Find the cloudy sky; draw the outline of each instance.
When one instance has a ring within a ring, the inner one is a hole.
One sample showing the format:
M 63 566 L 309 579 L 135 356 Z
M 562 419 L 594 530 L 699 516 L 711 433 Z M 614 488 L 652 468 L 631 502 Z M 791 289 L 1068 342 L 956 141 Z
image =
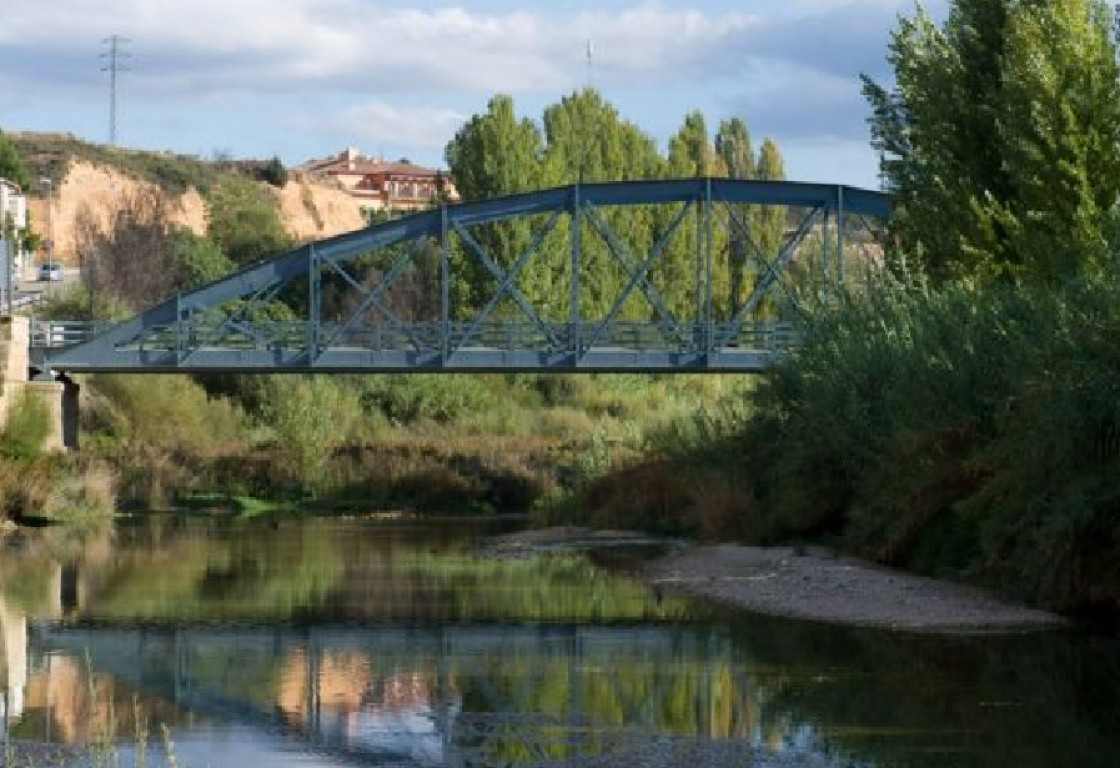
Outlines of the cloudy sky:
M 210 156 L 225 151 L 238 158 L 278 155 L 290 165 L 353 145 L 370 154 L 442 166 L 443 148 L 458 126 L 497 93 L 512 94 L 521 113 L 538 119 L 544 106 L 590 81 L 627 116 L 664 144 L 690 109 L 702 109 L 712 127 L 726 116 L 743 116 L 756 137 L 772 136 L 782 145 L 790 178 L 875 186 L 877 161 L 867 146 L 866 108 L 859 94 L 859 72 L 887 81 L 886 40 L 898 14 L 913 12 L 914 0 L 686 0 L 672 3 L 637 0 L 416 0 L 410 3 L 382 0 L 39 0 L 5 3 L 0 16 L 0 127 L 6 130 L 68 131 L 91 141 L 108 141 L 109 85 L 103 40 L 114 33 L 128 39 L 118 85 L 118 144 Z M 927 0 L 923 4 L 940 18 L 949 0 Z M 595 52 L 588 72 L 587 40 Z

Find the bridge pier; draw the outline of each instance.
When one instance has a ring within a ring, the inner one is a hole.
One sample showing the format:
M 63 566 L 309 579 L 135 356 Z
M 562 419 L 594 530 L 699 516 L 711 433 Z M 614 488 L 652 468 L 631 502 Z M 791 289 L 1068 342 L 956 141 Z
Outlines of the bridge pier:
M 50 416 L 50 429 L 42 446 L 43 451 L 64 451 L 78 447 L 78 385 L 67 379 L 60 381 L 44 381 L 30 380 L 29 340 L 31 335 L 28 317 L 15 316 L 10 319 L 10 331 L 5 360 L 0 361 L 0 369 L 3 373 L 3 389 L 0 395 L 0 428 L 5 424 L 12 409 L 17 407 L 23 397 L 29 396 L 44 406 Z
M 65 388 L 61 382 L 49 382 L 31 381 L 23 384 L 22 388 L 25 394 L 32 397 L 45 407 L 49 415 L 51 428 L 46 437 L 42 446 L 42 450 L 50 452 L 65 451 L 67 447 L 64 435 L 63 420 L 63 399 Z

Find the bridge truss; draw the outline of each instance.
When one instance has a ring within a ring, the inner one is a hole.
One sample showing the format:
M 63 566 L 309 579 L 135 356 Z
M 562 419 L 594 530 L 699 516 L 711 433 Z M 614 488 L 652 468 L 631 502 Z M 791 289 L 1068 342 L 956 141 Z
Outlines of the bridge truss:
M 797 289 L 825 287 L 843 279 L 852 248 L 873 249 L 876 225 L 891 214 L 889 198 L 881 193 L 835 185 L 700 178 L 688 180 L 585 184 L 433 209 L 306 245 L 166 301 L 88 338 L 64 324 L 39 324 L 32 354 L 42 372 L 213 372 L 758 371 L 770 364 L 794 339 Z M 765 246 L 758 222 L 764 210 L 777 222 L 779 241 Z

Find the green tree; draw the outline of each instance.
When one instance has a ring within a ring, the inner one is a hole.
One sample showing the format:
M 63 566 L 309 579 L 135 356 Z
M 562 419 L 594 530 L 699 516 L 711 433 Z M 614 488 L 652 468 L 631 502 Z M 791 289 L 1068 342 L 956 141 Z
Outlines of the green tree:
M 274 187 L 282 188 L 287 184 L 289 177 L 287 170 L 278 156 L 273 156 L 265 165 L 262 171 L 262 180 Z
M 265 186 L 246 177 L 229 176 L 211 191 L 208 201 L 208 236 L 240 267 L 280 254 L 292 246 L 292 240 L 283 227 L 276 198 Z
M 540 174 L 543 149 L 541 132 L 531 119 L 517 119 L 512 96 L 498 95 L 490 100 L 486 114 L 473 116 L 456 134 L 446 148 L 445 157 L 458 191 L 464 200 L 473 200 L 534 190 L 542 187 Z
M 882 153 L 884 184 L 896 194 L 896 214 L 892 224 L 904 251 L 918 255 L 933 279 L 1004 276 L 1045 282 L 1063 278 L 1100 253 L 1117 193 L 1116 159 L 1120 140 L 1120 104 L 1111 11 L 1099 0 L 957 0 L 944 27 L 938 27 L 924 10 L 901 20 L 893 35 L 888 58 L 895 71 L 897 86 L 892 92 L 864 77 L 864 91 L 873 109 L 871 128 L 873 145 Z
M 171 245 L 180 278 L 180 289 L 191 289 L 219 279 L 235 269 L 235 264 L 215 243 L 205 236 L 197 235 L 190 230 L 182 227 L 174 227 L 170 234 Z
M 20 186 L 25 192 L 30 189 L 31 181 L 22 159 L 14 144 L 8 139 L 2 130 L 0 130 L 0 178 L 4 178 Z
M 703 114 L 698 111 L 693 111 L 687 115 L 680 130 L 670 139 L 668 161 L 670 175 L 679 178 L 686 178 L 702 176 L 724 176 L 726 171 L 712 144 Z
M 656 142 L 635 124 L 622 118 L 616 108 L 604 99 L 596 90 L 588 88 L 564 97 L 559 103 L 545 108 L 543 122 L 546 142 L 545 173 L 550 185 L 570 184 L 580 180 L 590 182 L 657 178 L 664 174 L 664 163 L 657 150 Z
M 1113 208 L 1120 193 L 1120 70 L 1111 31 L 1112 15 L 1105 5 L 1085 0 L 1054 0 L 1046 4 L 1018 9 L 1008 25 L 999 120 L 1002 157 L 1008 170 L 1008 199 L 989 198 L 989 210 L 1004 241 L 991 240 L 990 251 L 1029 279 L 1049 285 L 1103 266 L 1109 255 L 1106 237 Z
M 547 146 L 544 159 L 544 174 L 549 186 L 576 183 L 661 178 L 664 174 L 665 162 L 659 153 L 655 141 L 632 122 L 622 119 L 616 108 L 593 89 L 588 88 L 563 98 L 559 103 L 546 108 L 543 121 Z M 594 228 L 585 224 L 582 234 L 581 315 L 588 320 L 604 318 L 618 298 L 628 277 L 618 259 Z M 551 266 L 535 288 L 540 296 L 547 299 L 554 316 L 567 316 L 570 282 L 569 226 L 559 228 L 549 253 L 539 263 Z M 647 254 L 653 243 L 653 209 L 622 210 L 599 208 L 596 215 L 622 239 L 633 254 Z M 649 308 L 636 290 L 622 308 L 621 318 L 632 319 L 649 317 Z M 535 264 L 534 277 L 543 276 Z
M 715 149 L 731 179 L 754 179 L 756 171 L 754 155 L 749 132 L 746 123 L 740 118 L 733 118 L 722 122 L 715 138 Z M 729 277 L 727 310 L 730 316 L 736 314 L 744 301 L 744 285 L 746 270 L 750 261 L 751 247 L 745 234 L 739 230 L 736 224 L 728 220 L 727 266 Z M 750 214 L 746 206 L 738 206 L 734 213 L 744 225 L 750 220 Z
M 766 261 L 772 262 L 778 257 L 785 235 L 787 208 L 783 206 L 753 206 L 751 212 L 751 230 L 754 241 Z M 786 177 L 783 158 L 777 143 L 768 137 L 763 142 L 759 150 L 756 167 L 756 178 L 765 181 L 784 181 Z M 765 316 L 772 316 L 777 312 L 776 303 L 781 288 L 773 287 L 770 291 L 765 300 L 759 304 L 758 314 Z M 766 268 L 759 262 L 755 262 L 759 268 L 755 275 L 755 282 L 765 276 L 762 270 Z M 779 278 L 788 285 L 791 280 L 791 274 L 789 270 Z
M 746 122 L 737 117 L 722 122 L 715 138 L 715 149 L 722 162 L 728 177 L 734 179 L 755 179 L 755 161 L 750 134 Z
M 456 134 L 444 152 L 454 183 L 464 200 L 476 200 L 530 191 L 545 187 L 542 171 L 543 142 L 540 130 L 530 119 L 517 119 L 512 97 L 499 95 L 490 100 L 486 114 L 473 116 Z M 498 287 L 498 282 L 470 247 L 463 245 L 454 254 L 455 314 L 465 316 L 485 305 Z M 509 269 L 532 240 L 532 222 L 523 219 L 479 226 L 472 229 L 471 236 L 502 269 Z
M 655 280 L 662 289 L 669 307 L 678 319 L 701 319 L 706 296 L 701 292 L 702 277 L 705 273 L 704 223 L 696 210 L 696 215 L 683 222 L 654 273 Z M 668 176 L 675 178 L 689 178 L 725 175 L 725 169 L 712 143 L 703 114 L 694 110 L 686 116 L 680 129 L 669 141 L 667 164 Z M 668 227 L 672 211 L 659 210 L 659 225 L 655 230 L 658 235 Z M 717 245 L 714 252 L 721 252 L 722 248 Z

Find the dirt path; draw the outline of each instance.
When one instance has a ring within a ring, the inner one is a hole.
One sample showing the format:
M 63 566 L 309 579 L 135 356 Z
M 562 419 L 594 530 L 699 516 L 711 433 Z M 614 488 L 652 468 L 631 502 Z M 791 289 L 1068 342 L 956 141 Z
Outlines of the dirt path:
M 645 578 L 656 586 L 716 600 L 754 612 L 811 620 L 927 632 L 1010 631 L 1047 628 L 1061 625 L 1064 619 L 1052 613 L 1004 603 L 978 589 L 884 569 L 858 559 L 833 557 L 822 551 L 810 549 L 803 554 L 788 548 L 759 548 L 725 544 L 690 547 L 650 563 L 644 569 Z

